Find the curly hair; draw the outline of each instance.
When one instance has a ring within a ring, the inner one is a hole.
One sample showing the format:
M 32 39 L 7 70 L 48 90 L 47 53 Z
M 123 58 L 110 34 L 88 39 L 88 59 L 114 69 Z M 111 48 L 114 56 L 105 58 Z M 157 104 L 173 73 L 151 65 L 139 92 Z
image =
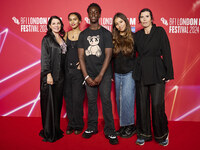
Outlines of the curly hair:
M 132 54 L 133 54 L 134 50 L 134 42 L 132 33 L 131 28 L 129 22 L 127 18 L 124 14 L 120 13 L 116 13 L 114 17 L 113 18 L 112 32 L 113 38 L 113 43 L 114 47 L 113 49 L 113 53 L 115 56 L 119 53 L 122 52 L 123 55 L 127 55 L 128 56 Z M 116 18 L 120 18 L 125 21 L 126 25 L 125 33 L 124 35 L 120 35 L 120 33 L 118 29 L 116 28 L 115 21 Z

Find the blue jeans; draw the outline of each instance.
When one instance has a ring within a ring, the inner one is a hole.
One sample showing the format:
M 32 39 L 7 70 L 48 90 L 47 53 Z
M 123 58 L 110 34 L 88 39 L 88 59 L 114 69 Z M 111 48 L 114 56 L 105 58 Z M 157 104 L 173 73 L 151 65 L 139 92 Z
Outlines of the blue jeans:
M 120 126 L 126 126 L 134 124 L 135 116 L 134 118 L 134 113 L 135 95 L 135 82 L 133 78 L 132 77 L 132 71 L 130 72 L 125 74 L 121 74 L 115 73 L 115 84 L 116 96 L 117 108 L 119 116 L 120 122 Z

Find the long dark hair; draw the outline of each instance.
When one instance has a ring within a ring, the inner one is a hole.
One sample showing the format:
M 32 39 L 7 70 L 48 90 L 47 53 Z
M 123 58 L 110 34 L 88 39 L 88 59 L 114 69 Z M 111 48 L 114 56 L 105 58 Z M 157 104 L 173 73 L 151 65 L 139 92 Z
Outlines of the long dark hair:
M 59 33 L 62 37 L 66 34 L 65 33 L 64 28 L 63 30 L 64 25 L 61 19 L 57 16 L 51 16 L 48 22 L 47 27 L 47 33 L 45 34 L 50 35 L 52 34 L 52 31 L 50 27 L 49 26 L 51 23 L 53 19 L 58 19 L 60 21 L 61 25 L 61 29 Z
M 114 49 L 113 50 L 114 55 L 117 55 L 120 51 L 125 55 L 130 55 L 132 54 L 134 50 L 133 51 L 134 47 L 133 46 L 134 42 L 131 29 L 130 24 L 127 18 L 124 14 L 120 13 L 116 13 L 114 17 L 113 18 L 112 32 L 113 38 Z M 125 21 L 126 24 L 125 35 L 121 36 L 120 33 L 116 27 L 115 23 L 115 19 L 117 18 L 120 18 Z

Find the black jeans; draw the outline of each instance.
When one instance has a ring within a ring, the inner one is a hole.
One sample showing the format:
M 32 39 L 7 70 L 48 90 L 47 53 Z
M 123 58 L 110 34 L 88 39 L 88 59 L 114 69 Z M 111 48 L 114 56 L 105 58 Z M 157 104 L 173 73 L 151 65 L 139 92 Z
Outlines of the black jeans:
M 84 80 L 81 70 L 79 70 L 75 68 L 76 69 L 68 69 L 65 76 L 64 93 L 64 97 L 66 102 L 66 106 L 67 116 L 69 120 L 68 125 L 68 127 L 71 127 L 75 129 L 83 129 L 84 125 L 83 116 L 83 103 L 85 95 L 85 88 L 82 84 L 82 83 Z
M 167 117 L 165 113 L 165 102 L 164 98 L 165 92 L 165 85 L 164 80 L 162 83 L 158 83 L 150 85 L 145 85 L 140 81 L 141 82 L 136 82 L 136 98 L 137 118 L 136 124 L 137 126 L 137 134 L 138 138 L 142 138 L 146 141 L 148 141 L 152 139 L 151 127 L 150 108 L 150 98 L 151 96 L 152 116 L 152 122 L 154 134 L 154 137 L 157 142 L 161 142 L 165 140 L 168 135 L 168 124 Z
M 109 75 L 103 77 L 101 82 L 99 86 L 91 87 L 87 85 L 86 86 L 87 93 L 88 99 L 88 130 L 97 130 L 98 126 L 98 110 L 97 105 L 98 89 L 99 89 L 101 100 L 103 112 L 104 122 L 105 120 L 104 134 L 107 135 L 111 135 L 109 134 L 115 135 L 115 130 L 113 116 L 112 111 L 112 107 L 110 95 L 111 91 L 111 76 Z

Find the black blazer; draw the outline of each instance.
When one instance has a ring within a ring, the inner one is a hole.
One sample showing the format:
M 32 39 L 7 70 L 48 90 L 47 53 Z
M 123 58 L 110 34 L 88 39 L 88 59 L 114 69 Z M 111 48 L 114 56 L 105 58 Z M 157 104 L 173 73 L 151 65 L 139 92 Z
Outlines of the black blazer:
M 60 70 L 62 69 L 61 66 L 61 48 L 59 44 L 57 42 L 52 32 L 51 34 L 47 35 L 45 35 L 42 41 L 41 50 L 41 79 L 47 75 L 49 73 L 51 73 L 54 81 L 58 81 L 59 77 Z
M 133 73 L 133 78 L 136 80 L 142 80 L 145 85 L 158 83 L 162 82 L 162 79 L 165 78 L 165 80 L 174 79 L 173 67 L 172 62 L 170 44 L 167 35 L 165 31 L 162 27 L 157 27 L 154 23 L 153 26 L 150 32 L 150 34 L 146 35 L 143 29 L 139 31 L 135 34 L 135 49 L 138 53 L 138 57 L 137 57 Z

